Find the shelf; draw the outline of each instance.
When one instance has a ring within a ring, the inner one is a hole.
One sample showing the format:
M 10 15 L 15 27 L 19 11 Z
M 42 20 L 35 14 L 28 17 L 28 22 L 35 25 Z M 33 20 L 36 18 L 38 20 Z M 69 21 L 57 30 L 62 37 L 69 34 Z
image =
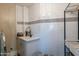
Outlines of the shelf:
M 75 12 L 79 10 L 79 4 L 74 3 L 70 3 L 68 7 L 67 7 L 65 11 L 68 12 Z

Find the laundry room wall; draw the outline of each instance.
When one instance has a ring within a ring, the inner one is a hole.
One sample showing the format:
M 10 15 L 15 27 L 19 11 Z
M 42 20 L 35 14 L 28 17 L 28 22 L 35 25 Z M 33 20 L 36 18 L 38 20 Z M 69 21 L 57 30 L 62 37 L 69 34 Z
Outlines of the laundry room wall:
M 52 55 L 62 55 L 60 56 L 64 55 L 64 21 L 63 23 L 64 19 L 64 10 L 67 5 L 68 4 L 62 3 L 53 3 L 55 4 L 51 3 L 42 3 L 38 4 L 32 5 L 33 6 L 29 8 L 32 10 L 30 10 L 30 14 L 31 16 L 35 14 L 34 13 L 37 15 L 38 15 L 38 17 L 34 16 L 34 18 L 32 18 L 30 17 L 29 19 L 31 23 L 31 25 L 32 33 L 36 35 L 36 33 L 38 33 L 40 37 L 40 45 L 39 46 L 42 53 Z M 34 6 L 38 6 L 39 7 L 34 7 Z M 32 11 L 33 13 L 31 14 Z

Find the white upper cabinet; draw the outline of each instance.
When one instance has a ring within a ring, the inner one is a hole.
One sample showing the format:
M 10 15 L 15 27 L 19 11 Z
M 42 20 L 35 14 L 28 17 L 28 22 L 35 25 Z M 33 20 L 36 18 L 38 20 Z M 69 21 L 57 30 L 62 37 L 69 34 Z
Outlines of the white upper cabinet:
M 63 17 L 64 14 L 64 10 L 67 5 L 65 2 L 65 4 L 61 3 L 63 4 L 59 3 L 41 3 L 40 6 L 40 19 L 48 19 L 59 18 L 63 18 L 64 16 Z
M 28 9 L 27 6 L 22 6 L 22 5 L 16 5 L 16 30 L 17 30 L 17 32 L 23 32 L 27 26 L 25 25 L 25 28 L 24 28 L 24 25 L 22 24 L 22 22 L 28 22 L 29 20 L 28 20 L 29 18 L 28 18 Z M 21 22 L 19 25 L 18 22 Z M 23 28 L 24 28 L 24 29 Z
M 52 12 L 53 12 L 52 8 L 52 4 L 48 3 L 50 4 L 46 3 L 41 3 L 40 6 L 40 19 L 47 19 L 52 18 Z
M 16 17 L 17 21 L 24 22 L 22 21 L 28 22 L 28 8 L 24 6 L 16 5 Z
M 67 3 L 64 4 L 62 3 L 63 4 L 59 3 L 55 4 L 57 3 L 36 3 L 34 4 L 33 4 L 30 6 L 29 7 L 25 6 L 17 5 L 16 8 L 16 17 L 17 21 L 23 21 L 24 20 L 26 22 L 39 20 L 48 19 L 59 18 L 63 18 L 64 16 L 63 17 L 64 11 L 63 11 L 67 5 Z
M 48 19 L 59 18 L 63 18 L 64 16 L 63 17 L 65 7 L 67 6 L 67 3 L 64 4 L 62 3 L 63 4 L 59 3 L 55 4 L 57 3 L 36 3 L 34 4 L 33 4 L 30 6 L 29 7 L 25 6 L 16 6 L 16 17 L 18 21 L 23 21 L 24 20 L 26 22 L 39 20 Z
M 40 4 L 38 3 L 37 3 L 33 4 L 33 5 L 29 7 L 29 21 L 33 21 L 40 20 Z
M 65 6 L 66 8 L 67 4 L 63 4 L 57 3 L 58 4 L 54 3 L 39 3 L 35 4 L 34 3 L 31 7 L 30 5 L 29 12 L 29 20 L 32 21 L 40 20 L 47 19 L 59 18 L 63 18 L 64 16 L 63 17 Z
M 24 12 L 23 10 L 24 14 L 24 22 L 28 22 L 29 20 L 29 15 L 28 17 L 29 14 L 28 7 L 25 7 L 24 5 Z
M 16 28 L 16 32 L 23 32 L 23 25 L 22 24 L 18 24 L 17 22 L 23 22 L 22 9 L 23 7 L 19 5 L 16 5 Z
M 16 6 L 16 17 L 17 21 L 23 21 L 23 20 L 22 17 L 23 19 L 22 12 L 22 8 L 24 7 L 17 5 Z

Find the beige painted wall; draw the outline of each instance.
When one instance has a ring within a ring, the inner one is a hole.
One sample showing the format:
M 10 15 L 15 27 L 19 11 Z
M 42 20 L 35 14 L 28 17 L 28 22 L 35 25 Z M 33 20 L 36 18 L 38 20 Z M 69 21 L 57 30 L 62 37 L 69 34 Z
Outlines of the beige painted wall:
M 11 48 L 15 49 L 16 45 L 16 5 L 14 4 L 0 4 L 0 32 L 4 32 L 5 33 L 6 41 L 7 51 L 10 51 L 10 47 Z

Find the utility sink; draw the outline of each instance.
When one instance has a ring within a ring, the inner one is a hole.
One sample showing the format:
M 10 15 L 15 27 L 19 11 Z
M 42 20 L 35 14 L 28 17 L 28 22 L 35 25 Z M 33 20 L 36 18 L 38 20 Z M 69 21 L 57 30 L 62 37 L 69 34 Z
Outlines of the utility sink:
M 34 36 L 30 37 L 31 36 L 21 36 L 23 37 L 18 37 L 18 39 L 21 39 L 25 41 L 30 41 L 37 40 L 41 37 Z
M 31 38 L 32 37 L 27 36 L 18 37 L 21 39 L 27 39 L 27 40 Z

